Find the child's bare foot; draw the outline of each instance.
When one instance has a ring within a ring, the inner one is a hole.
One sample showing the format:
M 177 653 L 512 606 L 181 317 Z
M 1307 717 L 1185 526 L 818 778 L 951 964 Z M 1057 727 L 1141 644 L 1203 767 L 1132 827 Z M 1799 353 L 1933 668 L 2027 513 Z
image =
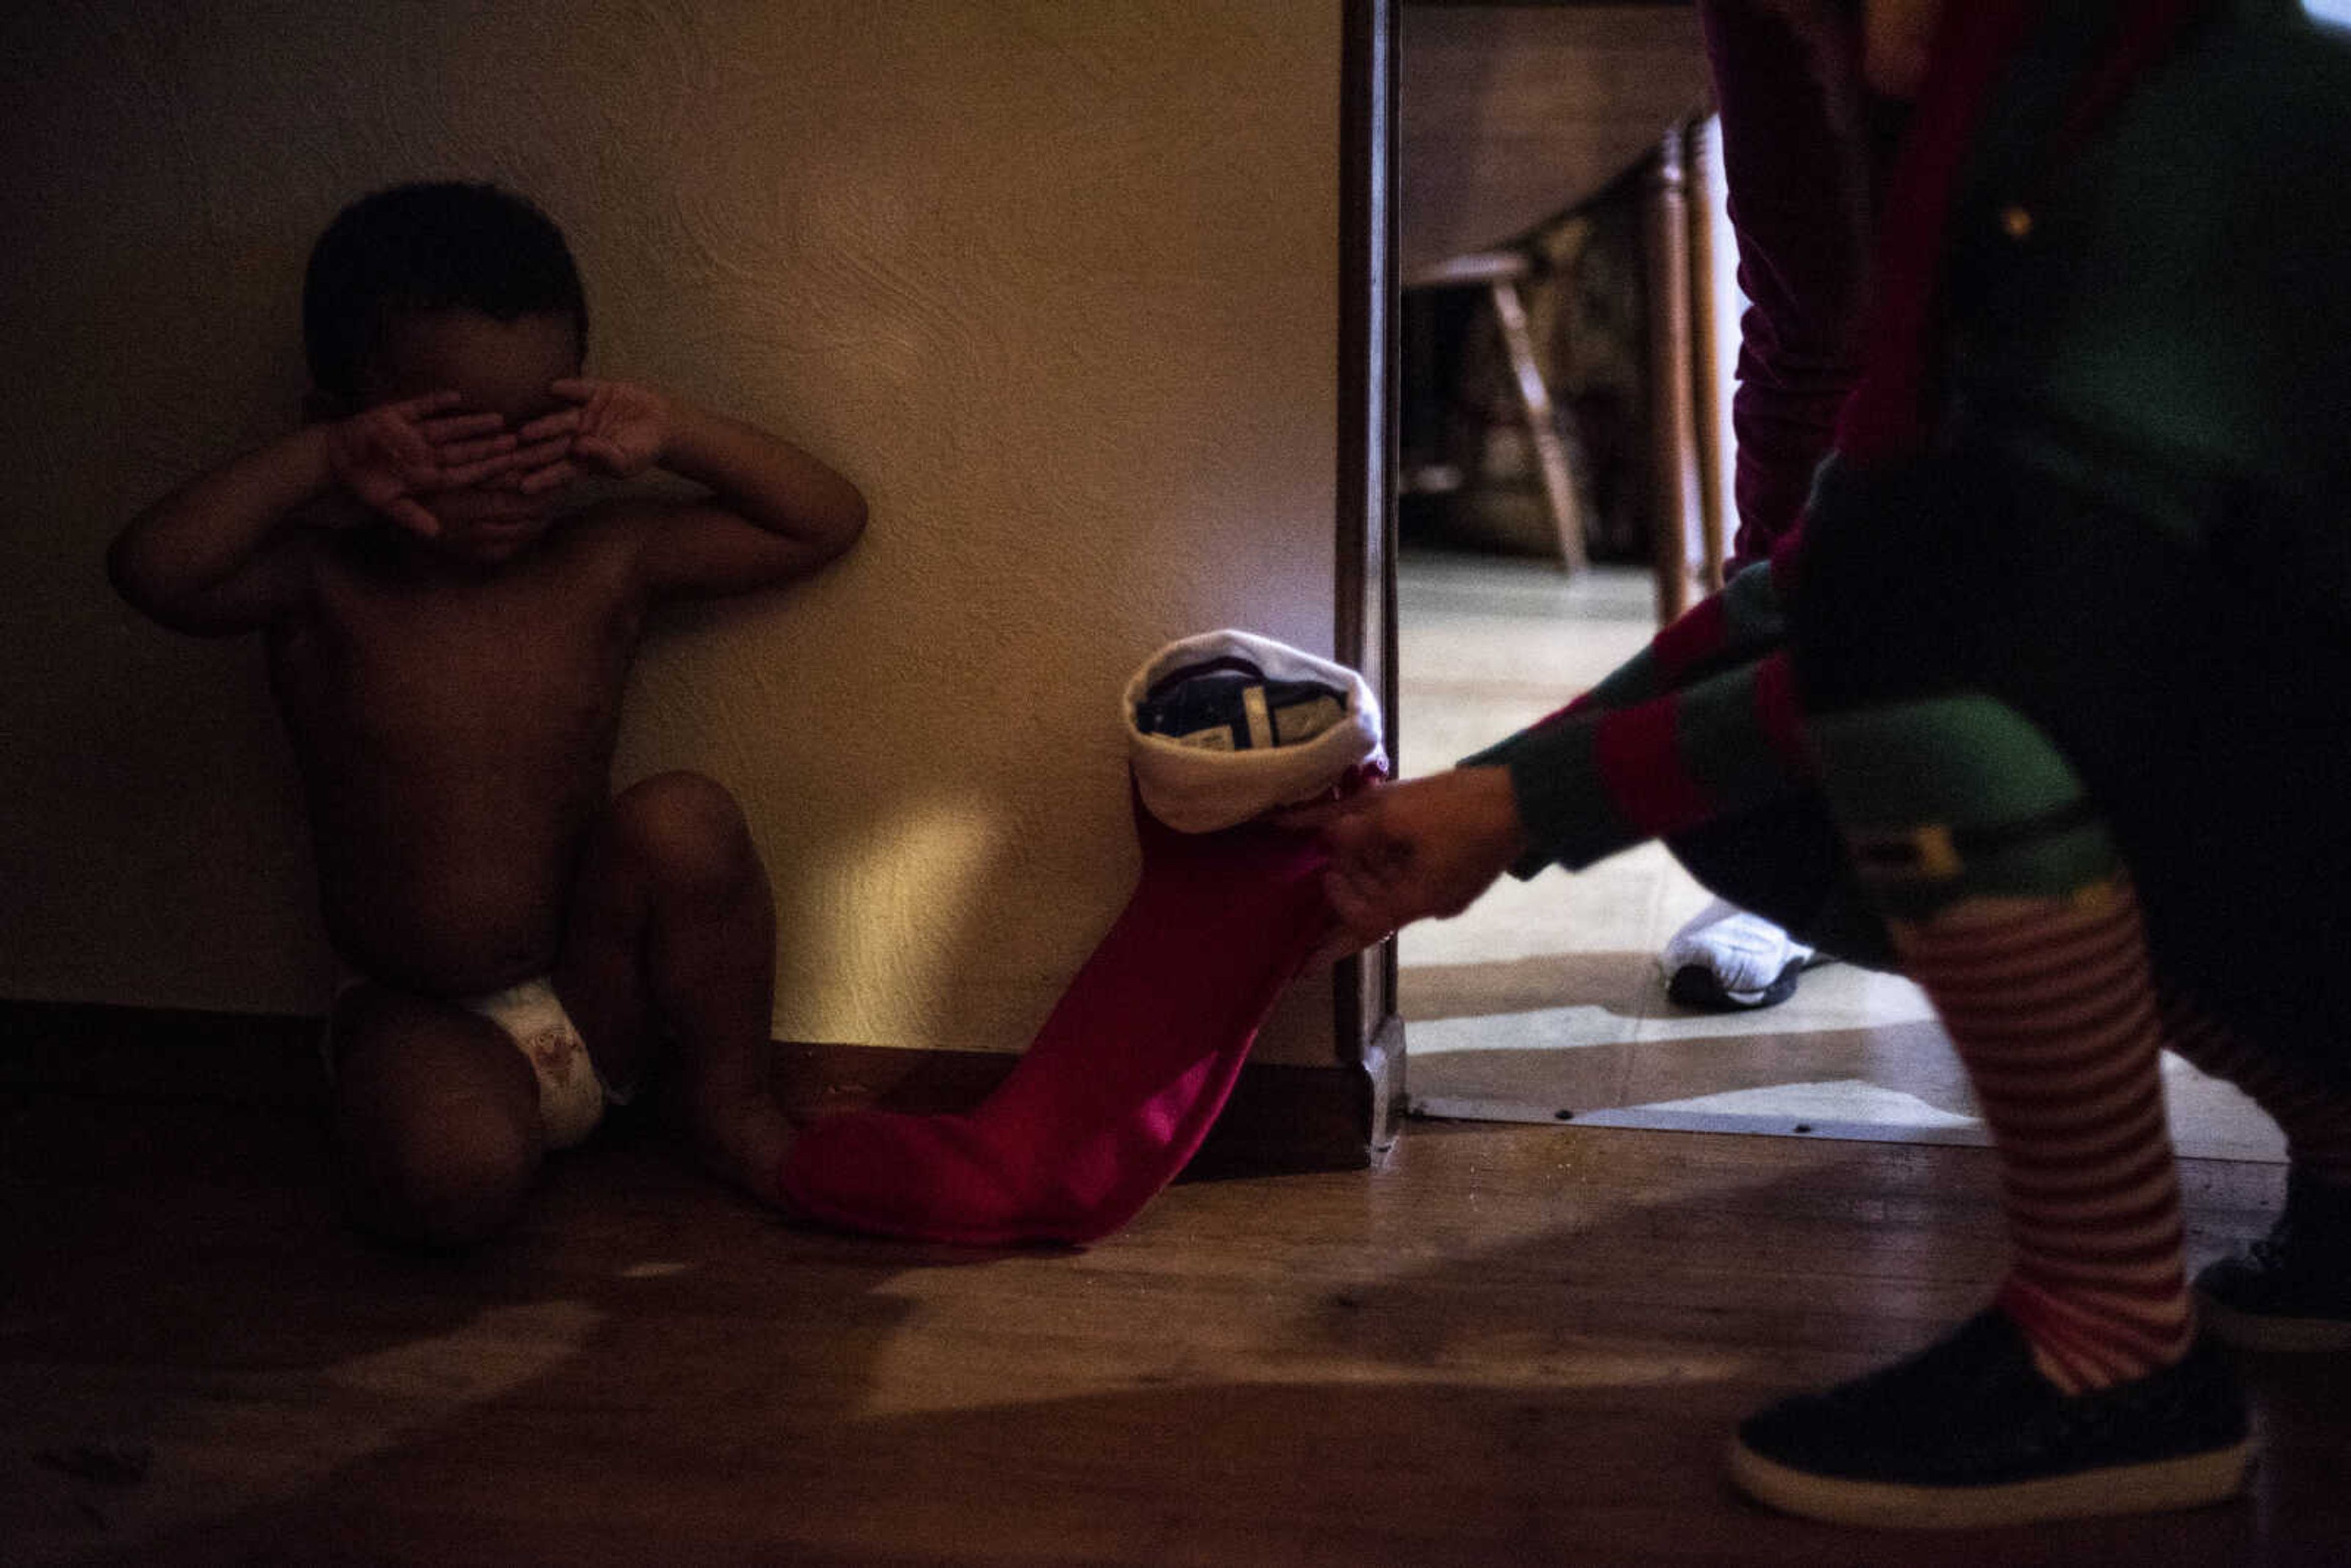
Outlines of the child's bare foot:
M 778 1174 L 795 1131 L 782 1111 L 762 1090 L 745 1091 L 679 1081 L 672 1082 L 664 1109 L 664 1122 L 691 1150 L 705 1171 L 772 1207 L 785 1206 Z

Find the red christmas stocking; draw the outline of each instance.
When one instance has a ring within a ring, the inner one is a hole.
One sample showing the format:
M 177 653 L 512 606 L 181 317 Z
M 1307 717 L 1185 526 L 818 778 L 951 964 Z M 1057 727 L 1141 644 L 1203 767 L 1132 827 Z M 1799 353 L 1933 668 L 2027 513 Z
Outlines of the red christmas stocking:
M 1330 929 L 1317 837 L 1249 820 L 1273 808 L 1356 786 L 1382 766 L 1376 705 L 1354 674 L 1266 640 L 1228 631 L 1170 645 L 1140 671 L 1126 694 L 1144 869 L 1129 904 L 1075 977 L 1008 1080 L 973 1112 L 941 1116 L 859 1111 L 826 1119 L 802 1134 L 785 1158 L 780 1179 L 789 1200 L 811 1218 L 857 1231 L 970 1245 L 1094 1241 L 1124 1225 L 1184 1167 L 1215 1121 L 1267 1012 Z

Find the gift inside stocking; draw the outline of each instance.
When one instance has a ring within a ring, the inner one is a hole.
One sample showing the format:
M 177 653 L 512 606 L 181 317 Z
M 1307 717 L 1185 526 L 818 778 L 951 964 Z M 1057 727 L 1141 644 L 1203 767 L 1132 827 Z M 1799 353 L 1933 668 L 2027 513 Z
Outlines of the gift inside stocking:
M 1324 857 L 1316 835 L 1249 820 L 1209 831 L 1178 831 L 1153 813 L 1151 747 L 1171 744 L 1156 736 L 1137 752 L 1134 820 L 1144 858 L 1139 883 L 1120 916 L 1074 978 L 1008 1079 L 973 1112 L 939 1115 L 858 1111 L 825 1119 L 801 1134 L 785 1158 L 780 1181 L 789 1201 L 810 1218 L 857 1231 L 970 1245 L 1094 1241 L 1124 1225 L 1183 1168 L 1212 1125 L 1271 1006 L 1330 930 L 1321 883 Z M 1323 785 L 1324 794 L 1358 788 L 1380 765 L 1374 708 L 1364 738 Z M 1128 705 L 1140 733 L 1151 728 L 1149 700 Z

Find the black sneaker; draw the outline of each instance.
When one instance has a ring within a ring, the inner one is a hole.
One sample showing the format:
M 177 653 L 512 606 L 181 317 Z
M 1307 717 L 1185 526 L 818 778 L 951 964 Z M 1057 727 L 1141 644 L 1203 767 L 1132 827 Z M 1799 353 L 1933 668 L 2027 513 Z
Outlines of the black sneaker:
M 1753 991 L 1734 991 L 1726 988 L 1719 973 L 1705 964 L 1690 964 L 1676 969 L 1667 982 L 1667 997 L 1674 1004 L 1693 1011 L 1718 1013 L 1758 1010 L 1781 1005 L 1794 997 L 1802 971 L 1810 966 L 1805 959 L 1791 959 L 1767 986 Z
M 2241 1349 L 2269 1352 L 2314 1352 L 2351 1348 L 2351 1190 L 2325 1185 L 2290 1171 L 2285 1207 L 2269 1233 L 2241 1255 L 2210 1265 L 2194 1281 L 2202 1319 L 2217 1337 Z
M 1785 1511 L 1839 1523 L 1919 1528 L 1969 1528 L 2192 1507 L 2231 1498 L 2241 1491 L 2252 1453 L 2241 1396 L 2214 1346 L 2200 1341 L 2183 1363 L 2137 1380 L 2079 1396 L 2065 1396 L 2037 1370 L 2022 1333 L 2005 1313 L 1988 1308 L 1941 1342 L 1903 1362 L 1824 1392 L 1785 1400 L 1742 1423 L 1731 1451 L 1731 1477 L 1751 1497 Z

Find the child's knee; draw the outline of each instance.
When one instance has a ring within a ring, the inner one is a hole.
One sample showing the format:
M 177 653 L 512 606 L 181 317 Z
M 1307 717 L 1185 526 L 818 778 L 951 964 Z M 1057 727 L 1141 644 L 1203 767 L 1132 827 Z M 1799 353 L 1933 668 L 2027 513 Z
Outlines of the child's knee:
M 397 1239 L 434 1247 L 461 1247 L 482 1241 L 505 1230 L 517 1217 L 529 1191 L 538 1166 L 538 1151 L 530 1141 L 503 1127 L 453 1128 L 426 1145 L 410 1147 L 396 1169 L 378 1173 L 367 1215 L 371 1226 Z
M 339 1006 L 335 1117 L 345 1188 L 354 1217 L 363 1227 L 397 1241 L 440 1247 L 466 1245 L 493 1236 L 512 1222 L 528 1193 L 544 1156 L 536 1085 L 528 1062 L 495 1024 L 379 991 L 385 1001 Z
M 648 778 L 623 792 L 612 804 L 612 828 L 632 861 L 658 885 L 686 893 L 723 894 L 738 889 L 758 872 L 758 857 L 742 809 L 724 787 L 699 773 L 676 771 Z
M 1821 762 L 1823 789 L 1864 883 L 1889 915 L 1923 917 L 1966 898 L 2066 896 L 2113 876 L 2121 864 L 2113 841 L 2071 764 L 2037 726 L 2006 704 L 1981 694 L 1960 694 L 1816 716 L 1808 728 Z
M 394 1240 L 430 1247 L 461 1247 L 482 1241 L 506 1229 L 518 1214 L 541 1164 L 541 1147 L 533 1127 L 477 1101 L 452 1100 L 431 1123 L 413 1118 L 371 1129 L 354 1127 L 347 1116 L 343 1132 L 344 1184 L 353 1217 L 363 1228 Z

